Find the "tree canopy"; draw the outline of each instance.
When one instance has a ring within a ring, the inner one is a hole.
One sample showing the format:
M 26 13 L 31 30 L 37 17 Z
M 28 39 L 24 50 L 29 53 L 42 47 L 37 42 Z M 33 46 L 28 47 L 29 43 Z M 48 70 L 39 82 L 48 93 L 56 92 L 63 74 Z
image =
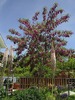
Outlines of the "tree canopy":
M 20 60 L 23 65 L 24 63 L 24 66 L 26 66 L 30 65 L 31 67 L 31 71 L 33 70 L 35 66 L 39 66 L 37 65 L 40 61 L 40 64 L 41 62 L 40 67 L 41 65 L 46 66 L 52 66 L 50 65 L 51 60 L 50 58 L 51 54 L 51 50 L 52 42 L 53 42 L 56 55 L 56 59 L 59 61 L 63 61 L 62 56 L 66 57 L 66 56 L 70 57 L 68 56 L 74 57 L 74 53 L 75 51 L 70 49 L 70 50 L 65 47 L 67 43 L 66 38 L 69 38 L 73 33 L 71 31 L 67 30 L 57 30 L 57 27 L 63 23 L 67 22 L 69 19 L 69 14 L 64 14 L 64 10 L 63 9 L 59 9 L 58 4 L 56 3 L 49 9 L 51 10 L 47 10 L 46 6 L 45 8 L 44 6 L 42 13 L 40 12 L 36 12 L 34 16 L 32 17 L 32 21 L 31 21 L 28 19 L 23 19 L 25 18 L 21 19 L 21 18 L 18 20 L 20 24 L 19 28 L 23 31 L 23 34 L 20 33 L 14 29 L 10 29 L 9 32 L 13 35 L 8 35 L 7 38 L 13 42 L 13 43 L 17 45 L 17 48 L 15 48 L 16 53 L 17 51 L 18 59 L 21 58 Z M 39 21 L 39 15 L 42 15 L 42 17 L 41 21 Z M 27 59 L 28 57 L 28 59 L 25 63 L 25 58 Z M 23 55 L 22 51 L 26 53 Z

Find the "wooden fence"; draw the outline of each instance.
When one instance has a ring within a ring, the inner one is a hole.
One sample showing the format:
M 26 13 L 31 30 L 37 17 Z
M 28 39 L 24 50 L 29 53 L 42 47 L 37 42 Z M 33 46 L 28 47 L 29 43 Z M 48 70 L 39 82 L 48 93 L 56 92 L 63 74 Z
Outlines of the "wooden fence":
M 31 86 L 44 87 L 51 87 L 52 86 L 52 79 L 50 78 L 39 78 L 35 77 L 37 78 L 20 78 L 19 83 L 20 83 L 20 87 L 23 89 L 28 88 Z M 58 86 L 58 85 L 62 86 L 66 86 L 68 82 L 68 78 L 55 78 L 53 81 L 54 81 L 54 85 Z

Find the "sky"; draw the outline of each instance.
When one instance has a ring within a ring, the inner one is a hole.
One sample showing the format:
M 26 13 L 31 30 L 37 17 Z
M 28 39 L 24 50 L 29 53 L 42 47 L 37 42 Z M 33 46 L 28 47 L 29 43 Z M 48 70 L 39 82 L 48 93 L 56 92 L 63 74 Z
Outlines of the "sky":
M 20 31 L 19 29 L 19 25 L 20 25 L 18 21 L 19 18 L 25 18 L 31 20 L 32 16 L 34 15 L 36 11 L 42 11 L 43 8 L 46 7 L 49 9 L 53 6 L 54 3 L 58 3 L 58 7 L 64 9 L 64 14 L 68 14 L 67 13 L 71 16 L 70 17 L 68 22 L 63 24 L 59 27 L 58 28 L 58 29 L 63 30 L 69 30 L 73 32 L 74 34 L 68 39 L 67 39 L 68 41 L 67 48 L 70 48 L 75 49 L 75 42 L 74 44 L 75 38 L 75 0 L 0 0 L 0 33 L 2 36 L 8 48 L 12 45 L 13 46 L 15 46 L 11 41 L 6 38 L 7 35 L 10 35 L 9 29 L 13 28 L 14 29 L 18 31 Z

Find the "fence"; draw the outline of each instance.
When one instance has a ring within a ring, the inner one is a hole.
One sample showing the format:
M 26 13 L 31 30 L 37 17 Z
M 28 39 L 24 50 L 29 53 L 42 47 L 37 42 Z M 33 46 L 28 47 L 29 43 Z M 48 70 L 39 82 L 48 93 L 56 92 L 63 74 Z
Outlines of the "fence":
M 19 78 L 18 81 L 15 81 L 13 82 L 13 85 L 12 85 L 14 89 L 25 89 L 25 88 L 28 88 L 32 86 L 37 86 L 37 87 L 49 87 L 49 88 L 52 87 L 52 83 L 54 86 L 68 86 L 68 87 L 75 88 L 75 79 L 74 78 L 56 78 L 52 80 L 51 78 L 39 78 L 39 77 L 35 77 L 35 78 L 24 78 L 24 77 Z M 6 85 L 7 86 L 8 83 L 7 83 L 7 81 L 6 82 L 4 82 L 4 85 Z M 12 83 L 9 82 L 9 85 L 11 85 Z M 17 79 L 16 80 L 17 80 Z M 52 82 L 53 81 L 53 82 Z
M 23 89 L 28 88 L 31 86 L 44 87 L 51 87 L 52 85 L 52 79 L 50 78 L 39 78 L 35 77 L 37 78 L 20 78 L 19 83 L 20 83 L 20 87 Z M 58 86 L 56 85 L 65 86 L 68 84 L 68 78 L 55 78 L 54 80 L 53 78 L 54 84 L 54 85 Z

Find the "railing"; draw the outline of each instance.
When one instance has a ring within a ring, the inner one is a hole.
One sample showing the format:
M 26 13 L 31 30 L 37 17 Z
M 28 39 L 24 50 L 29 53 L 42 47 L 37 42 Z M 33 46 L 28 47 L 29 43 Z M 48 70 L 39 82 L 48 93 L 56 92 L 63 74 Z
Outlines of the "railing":
M 33 78 L 28 78 L 20 77 L 22 78 L 18 78 L 20 79 L 13 84 L 12 85 L 14 89 L 23 89 L 28 88 L 32 86 L 43 87 L 48 87 L 48 88 L 52 87 L 52 82 L 54 86 L 68 86 L 74 88 L 75 88 L 75 79 L 73 78 L 56 78 L 52 80 L 51 78 L 41 78 L 37 77 Z M 6 87 L 7 85 L 9 83 L 6 83 Z M 11 84 L 10 83 L 10 85 L 11 85 Z
M 24 78 L 20 78 L 19 83 L 20 83 L 20 87 L 23 89 L 28 88 L 31 86 L 44 87 L 51 87 L 52 85 L 52 79 L 50 78 L 36 78 L 38 77 L 34 78 L 26 78 L 22 77 Z M 54 80 L 53 78 L 54 84 L 54 85 L 58 86 L 58 85 L 62 86 L 66 86 L 68 82 L 68 78 L 55 78 Z

